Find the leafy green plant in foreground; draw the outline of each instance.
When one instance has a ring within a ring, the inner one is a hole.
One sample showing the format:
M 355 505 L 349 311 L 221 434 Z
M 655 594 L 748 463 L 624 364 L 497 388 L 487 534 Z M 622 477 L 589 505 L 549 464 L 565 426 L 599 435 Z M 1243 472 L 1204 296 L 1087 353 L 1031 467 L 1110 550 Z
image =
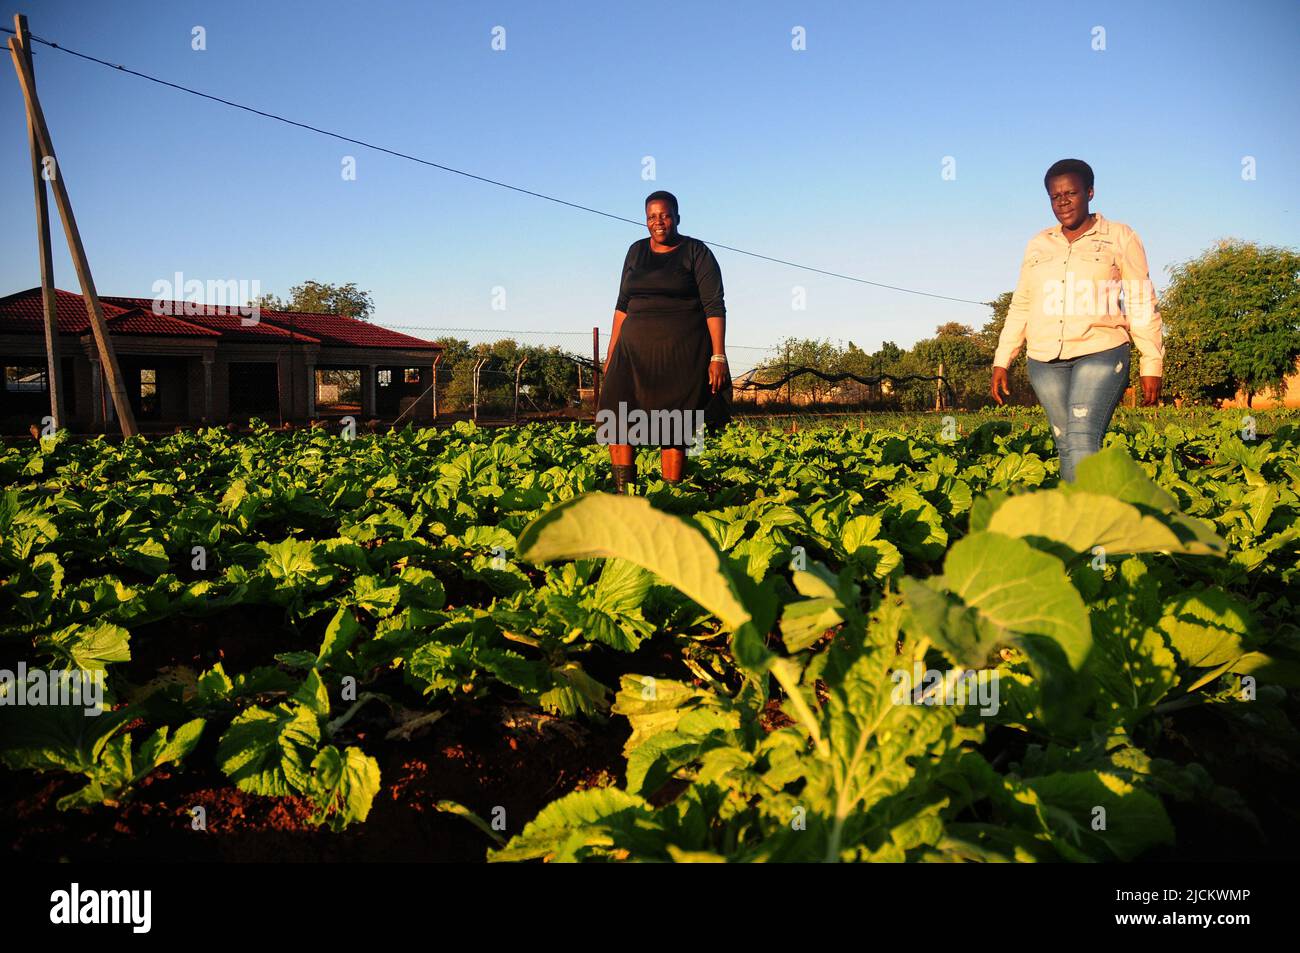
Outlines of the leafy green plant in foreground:
M 142 741 L 133 733 L 119 731 L 129 719 L 129 712 L 106 712 L 90 718 L 80 706 L 53 705 L 20 711 L 13 708 L 1 709 L 0 724 L 7 742 L 0 760 L 11 769 L 60 770 L 84 776 L 87 784 L 58 800 L 60 810 L 104 803 L 114 805 L 130 796 L 132 787 L 162 764 L 181 762 L 194 749 L 206 724 L 203 719 L 193 719 L 178 727 L 174 733 L 163 725 Z
M 736 693 L 636 675 L 625 676 L 613 710 L 631 722 L 625 787 L 578 791 L 554 802 L 489 859 L 792 860 L 1132 859 L 1175 836 L 1160 797 L 1205 793 L 1236 809 L 1238 803 L 1197 771 L 1147 757 L 1131 736 L 1167 694 L 1201 689 L 1247 656 L 1245 643 L 1229 649 L 1211 622 L 1187 611 L 1187 598 L 1148 605 L 1103 596 L 1111 578 L 1139 589 L 1146 570 L 1137 553 L 1222 556 L 1225 543 L 1203 524 L 1189 518 L 1118 448 L 1087 460 L 1075 485 L 1011 497 L 996 493 L 977 502 L 970 533 L 949 551 L 941 577 L 902 580 L 901 598 L 889 592 L 866 607 L 851 567 L 836 575 L 817 564 L 792 576 L 803 599 L 779 607 L 689 521 L 654 510 L 645 500 L 594 494 L 560 505 L 531 524 L 519 537 L 520 556 L 535 561 L 611 556 L 642 566 L 708 609 L 731 634 L 732 652 L 748 677 Z M 1016 727 L 1030 739 L 1015 770 L 999 775 L 981 753 L 987 724 L 973 708 L 934 702 L 969 671 L 990 669 L 1009 689 L 1002 723 Z M 895 674 L 916 664 L 945 668 L 944 681 L 928 696 L 898 696 Z M 772 681 L 781 688 L 782 727 L 765 724 Z M 810 620 L 835 632 L 825 651 L 809 647 Z M 1178 627 L 1147 627 L 1143 610 Z M 769 633 L 780 630 L 785 652 L 770 644 Z M 1203 674 L 1189 681 L 1178 677 L 1180 666 Z

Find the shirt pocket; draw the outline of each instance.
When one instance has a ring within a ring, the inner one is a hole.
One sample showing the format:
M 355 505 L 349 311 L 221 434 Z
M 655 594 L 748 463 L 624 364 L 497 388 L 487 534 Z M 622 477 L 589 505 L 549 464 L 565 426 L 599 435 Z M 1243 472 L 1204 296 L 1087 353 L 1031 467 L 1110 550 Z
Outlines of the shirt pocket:
M 1031 311 L 1055 314 L 1059 313 L 1063 255 L 1049 250 L 1036 250 L 1026 254 L 1022 268 L 1022 280 L 1029 297 Z
M 1122 276 L 1118 249 L 1113 246 L 1102 246 L 1098 249 L 1086 248 L 1079 251 L 1077 258 L 1078 270 L 1087 272 L 1090 278 L 1100 281 L 1119 281 Z
M 1121 272 L 1117 250 L 1112 247 L 1096 248 L 1087 247 L 1075 250 L 1071 260 L 1072 284 L 1070 290 L 1076 316 L 1088 316 L 1101 325 L 1110 326 L 1120 313 Z

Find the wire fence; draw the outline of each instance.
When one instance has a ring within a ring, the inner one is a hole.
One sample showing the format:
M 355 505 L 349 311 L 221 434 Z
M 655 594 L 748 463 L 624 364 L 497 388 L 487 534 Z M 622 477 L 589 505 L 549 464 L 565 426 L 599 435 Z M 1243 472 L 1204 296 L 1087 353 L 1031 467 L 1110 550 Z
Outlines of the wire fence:
M 545 418 L 589 419 L 594 415 L 608 343 L 607 331 L 596 327 L 590 331 L 481 329 L 383 325 L 441 345 L 443 351 L 437 366 L 437 416 L 486 420 L 521 420 Z M 863 375 L 837 366 L 814 366 L 792 363 L 789 349 L 781 345 L 727 344 L 732 413 L 770 415 L 774 413 L 849 413 L 867 410 L 950 409 L 959 405 L 958 396 L 941 365 L 928 374 L 902 370 Z
M 444 328 L 429 327 L 387 326 L 393 329 L 436 343 L 442 348 L 437 367 L 437 416 L 489 419 L 581 418 L 594 412 L 594 339 L 592 331 Z
M 732 386 L 735 391 L 751 395 L 756 406 L 760 403 L 760 395 L 780 395 L 782 388 L 786 388 L 786 402 L 793 405 L 792 392 L 795 381 L 800 382 L 801 394 L 808 381 L 821 382 L 823 399 L 806 401 L 805 405 L 835 405 L 848 409 L 865 409 L 874 404 L 883 407 L 888 397 L 902 393 L 904 388 L 914 384 L 933 385 L 935 389 L 935 410 L 956 407 L 956 394 L 949 381 L 940 375 L 903 374 L 882 374 L 866 377 L 847 371 L 827 371 L 805 366 L 790 367 L 781 376 L 762 375 L 758 372 L 748 374 Z
M 605 329 L 579 330 L 535 330 L 446 328 L 409 325 L 377 324 L 375 325 L 437 343 L 444 343 L 448 340 L 461 341 L 470 347 L 491 346 L 502 341 L 513 341 L 522 346 L 556 349 L 590 365 L 593 354 L 593 343 L 598 343 L 602 359 L 608 344 L 608 333 Z M 732 374 L 736 377 L 774 361 L 780 352 L 780 345 L 744 345 L 728 343 L 727 348 Z
M 600 378 L 608 347 L 608 331 L 596 327 L 589 331 L 459 328 L 385 324 L 377 325 L 441 345 L 442 353 L 436 367 L 438 417 L 484 419 L 590 418 L 594 413 Z M 733 379 L 750 374 L 775 360 L 778 346 L 727 345 Z

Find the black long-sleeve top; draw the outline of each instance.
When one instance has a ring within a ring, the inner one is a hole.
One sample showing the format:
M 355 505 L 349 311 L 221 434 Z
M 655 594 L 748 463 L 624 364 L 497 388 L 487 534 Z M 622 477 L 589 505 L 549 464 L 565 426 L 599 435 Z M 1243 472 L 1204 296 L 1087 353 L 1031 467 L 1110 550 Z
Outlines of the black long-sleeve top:
M 648 237 L 633 243 L 629 248 L 626 256 L 615 310 L 626 313 L 635 302 L 637 310 L 679 309 L 691 303 L 699 307 L 706 317 L 725 317 L 724 289 L 720 269 L 714 254 L 703 241 L 686 236 L 679 236 L 681 242 L 670 252 L 659 253 L 651 251 Z

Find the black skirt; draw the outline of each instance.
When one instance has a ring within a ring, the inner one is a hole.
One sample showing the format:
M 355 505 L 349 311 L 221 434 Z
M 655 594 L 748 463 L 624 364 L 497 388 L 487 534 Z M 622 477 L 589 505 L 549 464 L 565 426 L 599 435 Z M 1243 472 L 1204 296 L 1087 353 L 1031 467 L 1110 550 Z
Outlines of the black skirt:
M 633 304 L 623 323 L 601 386 L 598 409 L 615 415 L 633 412 L 680 411 L 694 415 L 711 429 L 723 427 L 730 419 L 731 380 L 729 375 L 717 394 L 711 393 L 708 377 L 712 345 L 704 313 L 697 306 L 689 308 L 642 310 Z M 645 442 L 659 447 L 681 446 L 682 442 L 667 439 L 661 433 L 659 439 Z

